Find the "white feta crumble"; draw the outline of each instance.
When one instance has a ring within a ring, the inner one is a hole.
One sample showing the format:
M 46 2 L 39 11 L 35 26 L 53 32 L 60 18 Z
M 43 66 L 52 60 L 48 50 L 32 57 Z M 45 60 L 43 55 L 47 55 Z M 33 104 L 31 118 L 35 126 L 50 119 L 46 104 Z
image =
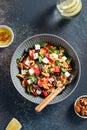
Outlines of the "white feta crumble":
M 34 74 L 34 69 L 32 68 L 30 69 L 29 70 L 29 74 L 32 75 Z
M 67 76 L 68 78 L 71 74 L 67 71 L 65 73 L 66 78 Z
M 25 65 L 29 66 L 29 61 L 28 58 L 25 62 Z
M 66 61 L 67 57 L 65 56 L 63 56 L 62 59 L 64 61 Z
M 28 80 L 27 81 L 29 85 L 32 84 L 32 80 L 30 79 Z
M 47 63 L 45 64 L 49 63 L 49 61 L 45 56 L 45 59 L 44 57 L 42 61 L 44 62 L 42 63 Z
M 27 71 L 23 69 L 21 69 L 21 74 L 24 75 L 25 75 Z
M 35 50 L 40 50 L 40 45 L 39 44 L 35 44 Z
M 36 92 L 39 96 L 41 93 L 41 91 L 37 89 Z
M 38 57 L 38 53 L 34 53 L 34 59 L 38 59 L 39 55 Z
M 52 54 L 53 58 L 58 59 L 58 55 L 55 53 Z
M 49 82 L 52 83 L 54 80 L 54 78 L 49 78 Z

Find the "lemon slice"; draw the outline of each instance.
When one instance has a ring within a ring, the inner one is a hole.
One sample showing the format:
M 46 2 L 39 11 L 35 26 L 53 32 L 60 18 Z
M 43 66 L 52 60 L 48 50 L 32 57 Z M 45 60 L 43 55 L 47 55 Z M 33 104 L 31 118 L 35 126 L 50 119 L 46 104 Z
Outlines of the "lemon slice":
M 61 15 L 67 17 L 71 17 L 76 15 L 81 11 L 82 7 L 82 3 L 80 3 L 76 10 L 72 12 L 68 13 L 64 12 L 65 11 L 61 12 Z
M 63 10 L 65 11 L 63 12 L 68 12 L 69 13 L 74 11 L 77 10 L 77 9 L 79 5 L 80 3 L 81 5 L 81 0 L 76 0 L 76 5 L 71 8 Z
M 69 12 L 73 12 L 71 11 L 75 9 L 75 8 L 78 4 L 80 0 L 67 0 L 63 2 L 60 3 L 62 4 L 57 4 L 57 9 L 58 7 L 59 12 L 64 12 L 62 11 Z M 72 8 L 73 8 L 74 9 L 72 9 Z
M 23 127 L 22 126 L 18 120 L 14 118 L 8 123 L 8 124 L 5 130 L 19 130 Z
M 57 10 L 58 8 L 59 12 L 63 12 L 63 11 L 60 6 L 60 5 L 57 4 Z
M 66 0 L 63 2 L 61 2 L 60 7 L 62 10 L 69 9 L 76 5 L 77 1 L 78 0 Z

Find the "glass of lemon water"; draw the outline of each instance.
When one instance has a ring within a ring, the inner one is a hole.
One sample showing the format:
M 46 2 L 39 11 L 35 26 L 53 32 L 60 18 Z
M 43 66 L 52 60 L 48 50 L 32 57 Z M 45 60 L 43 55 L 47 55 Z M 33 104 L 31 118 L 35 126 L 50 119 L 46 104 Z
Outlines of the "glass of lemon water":
M 81 0 L 58 0 L 57 4 L 57 8 L 61 15 L 65 17 L 71 17 L 76 15 L 80 12 L 82 8 L 82 4 Z

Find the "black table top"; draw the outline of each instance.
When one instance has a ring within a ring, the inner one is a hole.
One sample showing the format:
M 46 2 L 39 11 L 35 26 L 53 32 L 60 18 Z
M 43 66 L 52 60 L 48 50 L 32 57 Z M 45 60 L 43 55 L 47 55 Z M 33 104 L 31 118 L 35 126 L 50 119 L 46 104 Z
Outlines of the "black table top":
M 71 18 L 73 19 L 65 19 L 60 17 L 56 9 L 56 0 L 45 0 L 47 1 L 41 0 L 0 0 L 0 24 L 4 24 L 9 26 L 13 29 L 15 36 L 13 44 L 6 48 L 2 49 L 0 49 L 0 130 L 4 130 L 9 121 L 14 117 L 18 119 L 22 124 L 23 126 L 23 130 L 74 130 L 86 130 L 87 124 L 87 120 L 83 120 L 81 119 L 74 113 L 73 106 L 75 100 L 78 96 L 87 94 L 87 79 L 86 81 L 87 73 L 87 36 L 87 4 L 86 0 L 82 0 L 83 6 L 83 7 L 81 11 L 78 16 Z M 81 64 L 81 76 L 80 81 L 75 91 L 65 100 L 60 103 L 58 103 L 54 105 L 47 106 L 41 113 L 36 113 L 34 109 L 36 105 L 30 102 L 25 99 L 18 93 L 13 84 L 11 80 L 10 71 L 10 66 L 11 58 L 15 50 L 21 42 L 23 42 L 25 39 L 38 33 L 48 33 L 55 34 L 62 37 L 70 43 L 76 51 L 79 57 Z

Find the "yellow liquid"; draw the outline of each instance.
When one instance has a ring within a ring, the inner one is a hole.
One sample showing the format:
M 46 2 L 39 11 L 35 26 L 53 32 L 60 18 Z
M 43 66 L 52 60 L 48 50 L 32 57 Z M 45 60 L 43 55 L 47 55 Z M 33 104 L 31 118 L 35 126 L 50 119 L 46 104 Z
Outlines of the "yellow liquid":
M 9 44 L 12 39 L 12 35 L 9 29 L 8 29 L 4 27 L 0 28 L 0 46 L 5 46 Z

